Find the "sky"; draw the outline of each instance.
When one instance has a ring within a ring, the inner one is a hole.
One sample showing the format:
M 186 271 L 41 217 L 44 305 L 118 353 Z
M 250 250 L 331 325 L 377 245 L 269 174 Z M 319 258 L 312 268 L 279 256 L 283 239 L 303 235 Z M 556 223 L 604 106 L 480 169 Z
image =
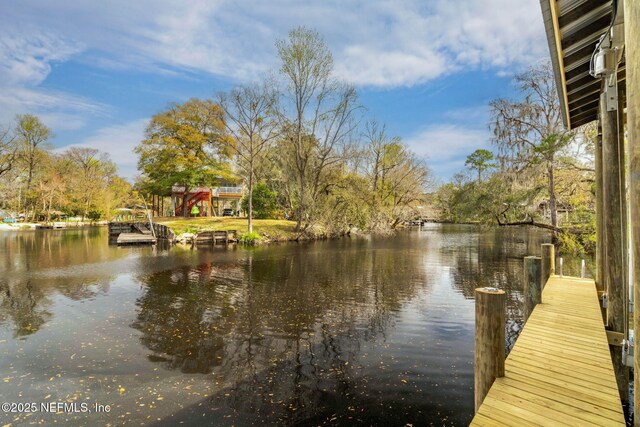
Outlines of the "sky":
M 386 123 L 389 134 L 400 137 L 416 153 L 424 157 L 437 178 L 444 181 L 464 168 L 465 157 L 478 148 L 491 148 L 488 102 L 498 97 L 517 97 L 512 81 L 514 75 L 549 57 L 538 0 L 321 0 L 196 0 L 192 1 L 144 0 L 56 0 L 0 0 L 0 127 L 13 126 L 15 114 L 34 113 L 54 131 L 53 145 L 59 151 L 69 146 L 93 147 L 109 153 L 124 177 L 135 178 L 137 158 L 131 149 L 142 140 L 148 119 L 174 102 L 183 102 L 193 97 L 207 98 L 238 85 L 254 82 L 279 71 L 275 40 L 286 39 L 289 30 L 301 25 L 319 31 L 334 55 L 335 76 L 356 86 L 367 117 Z

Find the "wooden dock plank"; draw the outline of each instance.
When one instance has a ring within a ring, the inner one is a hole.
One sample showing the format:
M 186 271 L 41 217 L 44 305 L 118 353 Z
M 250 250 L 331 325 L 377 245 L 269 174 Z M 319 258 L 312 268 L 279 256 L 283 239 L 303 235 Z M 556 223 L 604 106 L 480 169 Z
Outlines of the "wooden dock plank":
M 505 377 L 496 379 L 471 424 L 475 426 L 498 425 L 516 426 L 525 425 L 581 425 L 624 426 L 625 422 L 615 378 L 594 280 L 552 276 L 543 290 L 542 303 L 536 306 L 505 363 Z

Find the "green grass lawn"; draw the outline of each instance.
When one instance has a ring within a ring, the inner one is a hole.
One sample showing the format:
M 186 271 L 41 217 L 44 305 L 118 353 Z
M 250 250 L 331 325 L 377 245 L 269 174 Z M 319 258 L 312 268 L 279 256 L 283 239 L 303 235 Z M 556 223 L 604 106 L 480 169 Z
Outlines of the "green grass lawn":
M 240 234 L 247 232 L 247 218 L 224 217 L 174 218 L 158 218 L 155 222 L 168 226 L 178 235 L 186 232 L 197 233 L 206 231 L 227 230 L 236 230 Z M 294 221 L 285 220 L 263 219 L 253 219 L 253 231 L 261 236 L 265 234 L 272 240 L 289 240 L 294 239 L 300 234 L 294 231 L 295 225 Z

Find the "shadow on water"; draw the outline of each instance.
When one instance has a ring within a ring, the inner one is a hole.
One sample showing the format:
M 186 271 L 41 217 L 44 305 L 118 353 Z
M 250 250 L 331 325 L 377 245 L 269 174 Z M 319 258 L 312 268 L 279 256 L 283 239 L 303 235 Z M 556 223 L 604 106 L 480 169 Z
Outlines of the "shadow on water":
M 58 322 L 75 335 L 83 324 L 100 331 L 101 342 L 91 342 L 91 358 L 107 350 L 111 358 L 88 367 L 107 376 L 93 385 L 91 399 L 112 401 L 120 419 L 148 424 L 152 419 L 162 425 L 185 423 L 332 425 L 338 424 L 417 425 L 463 425 L 470 421 L 473 411 L 473 300 L 475 287 L 494 286 L 507 290 L 508 340 L 513 343 L 521 325 L 522 256 L 538 253 L 540 243 L 548 240 L 548 234 L 521 228 L 486 229 L 470 226 L 437 225 L 388 237 L 368 237 L 252 248 L 119 248 L 107 245 L 104 230 L 85 230 L 67 234 L 21 234 L 0 239 L 5 252 L 0 267 L 9 273 L 0 278 L 0 328 L 12 330 L 13 340 L 37 339 L 28 347 L 31 357 L 6 361 L 15 376 L 34 370 L 49 375 L 41 360 L 63 350 L 54 344 L 62 333 L 46 326 Z M 70 391 L 79 386 L 74 378 L 87 378 L 87 364 L 63 366 Z M 86 341 L 66 339 L 64 354 L 86 353 Z M 161 403 L 139 404 L 149 396 L 150 389 L 156 397 L 172 395 Z M 2 397 L 12 397 L 13 389 L 0 389 Z M 83 425 L 80 414 L 66 421 Z M 91 421 L 110 421 L 105 416 Z

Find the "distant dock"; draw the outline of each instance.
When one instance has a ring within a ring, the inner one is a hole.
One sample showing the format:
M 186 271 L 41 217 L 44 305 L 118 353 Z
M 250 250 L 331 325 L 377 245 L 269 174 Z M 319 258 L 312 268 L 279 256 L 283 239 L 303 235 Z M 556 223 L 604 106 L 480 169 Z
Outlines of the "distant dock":
M 176 237 L 169 227 L 159 224 L 153 224 L 152 227 L 148 223 L 140 222 L 112 222 L 108 224 L 109 230 L 109 244 L 124 245 L 151 245 L 156 244 L 158 240 L 173 242 Z

